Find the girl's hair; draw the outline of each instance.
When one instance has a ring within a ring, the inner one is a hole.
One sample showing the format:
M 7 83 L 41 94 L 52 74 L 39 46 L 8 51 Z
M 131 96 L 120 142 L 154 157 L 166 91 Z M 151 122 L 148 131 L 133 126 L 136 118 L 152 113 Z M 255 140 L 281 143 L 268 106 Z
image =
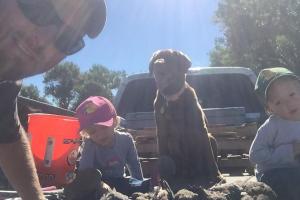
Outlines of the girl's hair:
M 87 129 L 82 129 L 84 130 L 80 131 L 80 134 L 83 139 L 87 139 L 91 137 L 90 136 L 86 130 Z M 119 128 L 120 124 L 120 118 L 121 117 L 117 116 L 113 119 L 115 120 L 114 123 L 114 129 Z
M 120 123 L 121 119 L 119 116 L 116 116 L 115 120 L 116 119 L 115 129 L 120 127 Z
M 87 132 L 86 129 L 84 129 L 79 132 L 79 133 L 83 139 L 87 139 L 91 137 L 90 136 Z

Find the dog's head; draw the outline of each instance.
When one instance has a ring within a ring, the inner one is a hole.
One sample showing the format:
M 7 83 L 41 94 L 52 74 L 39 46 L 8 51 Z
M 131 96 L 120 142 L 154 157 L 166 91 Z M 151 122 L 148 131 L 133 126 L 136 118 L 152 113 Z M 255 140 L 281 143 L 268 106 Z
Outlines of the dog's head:
M 169 96 L 175 94 L 182 88 L 185 83 L 185 75 L 188 69 L 191 65 L 190 59 L 184 54 L 182 52 L 169 49 L 165 50 L 160 50 L 155 52 L 150 60 L 149 69 L 150 73 L 154 75 L 158 90 L 165 96 Z

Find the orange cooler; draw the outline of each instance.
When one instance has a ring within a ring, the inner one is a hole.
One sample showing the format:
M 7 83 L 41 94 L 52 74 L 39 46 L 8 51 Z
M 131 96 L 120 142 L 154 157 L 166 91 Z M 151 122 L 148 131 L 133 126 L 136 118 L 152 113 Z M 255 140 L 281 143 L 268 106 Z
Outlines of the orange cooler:
M 76 160 L 80 143 L 80 136 L 78 132 L 79 128 L 79 121 L 73 117 L 49 114 L 36 113 L 28 115 L 28 135 L 31 142 L 31 146 L 41 185 L 44 187 L 49 186 L 55 186 L 60 187 L 65 185 L 73 180 Z

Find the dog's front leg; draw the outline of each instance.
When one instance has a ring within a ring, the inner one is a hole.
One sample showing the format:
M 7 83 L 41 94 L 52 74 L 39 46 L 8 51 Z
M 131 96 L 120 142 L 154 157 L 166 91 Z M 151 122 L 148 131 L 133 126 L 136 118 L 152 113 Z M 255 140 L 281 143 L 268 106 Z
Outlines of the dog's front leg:
M 188 109 L 187 115 L 188 119 L 192 119 L 187 122 L 189 129 L 188 135 L 190 143 L 191 143 L 190 147 L 195 159 L 195 165 L 199 171 L 197 173 L 206 175 L 205 178 L 209 181 L 213 181 L 217 182 L 221 175 L 218 168 L 217 164 L 214 158 L 213 152 L 211 147 L 208 135 L 208 130 L 207 130 L 204 118 L 204 114 L 199 104 L 196 104 L 195 107 L 191 106 L 187 108 L 193 108 L 198 107 L 198 109 Z

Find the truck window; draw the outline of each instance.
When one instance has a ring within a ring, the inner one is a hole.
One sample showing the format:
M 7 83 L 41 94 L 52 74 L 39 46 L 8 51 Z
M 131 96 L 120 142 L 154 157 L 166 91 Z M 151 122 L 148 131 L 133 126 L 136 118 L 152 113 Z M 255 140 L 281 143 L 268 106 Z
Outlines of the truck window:
M 213 108 L 236 107 L 245 107 L 246 112 L 263 112 L 263 108 L 258 101 L 254 93 L 254 86 L 246 75 L 238 74 L 208 74 L 204 75 L 187 75 L 187 81 L 195 90 L 203 108 Z M 126 113 L 143 112 L 153 112 L 153 104 L 156 94 L 156 86 L 153 78 L 148 78 L 144 79 L 137 79 L 129 82 L 126 87 L 118 105 L 117 104 L 117 109 L 120 116 L 125 117 Z
M 145 79 L 139 79 L 131 81 L 127 84 L 125 89 L 122 95 L 119 104 L 120 105 L 116 105 L 117 111 L 120 116 L 125 117 L 126 113 L 141 112 L 153 112 L 153 102 L 155 98 L 156 94 L 156 87 L 155 82 L 153 78 L 147 78 Z
M 201 104 L 203 108 L 214 108 L 237 107 L 245 107 L 246 112 L 250 113 L 257 112 L 263 112 L 263 109 L 259 102 L 254 93 L 254 86 L 246 75 L 240 74 L 211 74 L 209 75 L 204 75 L 188 76 L 187 80 L 190 84 L 195 90 Z

